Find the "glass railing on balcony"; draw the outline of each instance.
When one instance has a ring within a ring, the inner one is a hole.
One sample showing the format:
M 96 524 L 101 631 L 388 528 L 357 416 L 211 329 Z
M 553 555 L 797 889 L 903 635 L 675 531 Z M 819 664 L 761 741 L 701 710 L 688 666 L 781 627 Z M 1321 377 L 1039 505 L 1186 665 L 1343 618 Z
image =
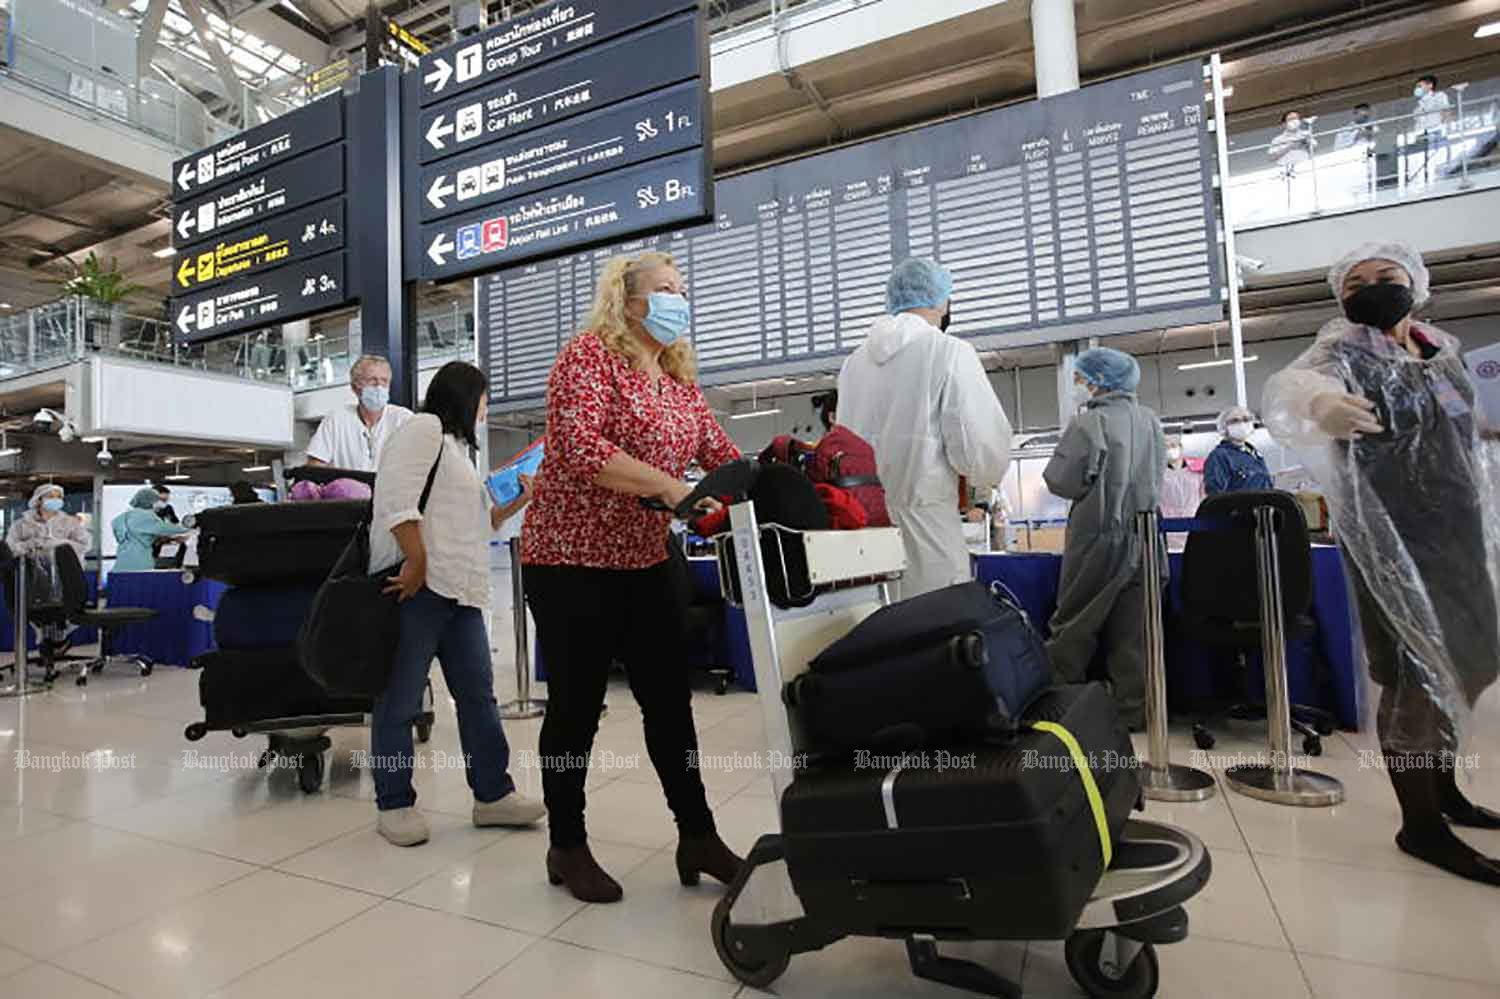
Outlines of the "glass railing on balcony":
M 29 11 L 23 6 L 11 11 L 0 9 L 0 77 L 45 92 L 76 111 L 116 121 L 182 149 L 197 149 L 232 136 L 239 128 L 211 115 L 202 102 L 149 67 L 137 67 L 135 25 L 104 12 L 75 13 L 76 31 L 59 37 L 54 15 L 40 8 Z M 293 106 L 283 99 L 271 98 L 240 81 L 225 101 L 225 118 L 256 124 L 265 115 L 275 115 Z M 175 69 L 174 78 L 202 80 L 205 89 L 222 92 L 226 86 L 211 67 L 194 64 L 178 53 L 169 53 Z
M 323 324 L 314 324 L 314 330 L 305 347 L 305 359 L 292 370 L 292 385 L 299 391 L 347 383 L 350 366 L 362 353 L 362 340 L 357 323 L 340 320 Z M 455 305 L 447 308 L 420 311 L 416 325 L 419 367 L 425 370 L 453 360 L 476 361 L 477 351 L 472 313 Z
M 133 315 L 127 309 L 104 306 L 79 297 L 48 303 L 17 314 L 0 317 L 0 379 L 11 378 L 75 362 L 89 356 L 103 354 L 268 382 L 285 382 L 288 376 L 283 353 L 279 354 L 267 333 L 255 333 L 192 346 L 177 346 L 170 323 L 163 319 Z
M 1496 151 L 1500 125 L 1500 81 L 1451 86 L 1448 109 L 1385 113 L 1378 107 L 1364 120 L 1341 114 L 1336 122 L 1308 116 L 1295 125 L 1277 131 L 1234 135 L 1230 152 L 1230 213 L 1236 228 L 1248 228 L 1462 192 L 1477 187 L 1500 186 L 1500 151 Z

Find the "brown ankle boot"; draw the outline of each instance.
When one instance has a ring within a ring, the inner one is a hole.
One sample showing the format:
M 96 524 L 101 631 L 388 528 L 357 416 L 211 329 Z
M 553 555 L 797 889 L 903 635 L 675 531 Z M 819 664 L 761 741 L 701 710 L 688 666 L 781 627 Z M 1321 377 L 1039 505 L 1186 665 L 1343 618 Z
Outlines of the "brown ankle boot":
M 546 857 L 546 869 L 549 882 L 553 885 L 565 885 L 571 894 L 580 901 L 595 903 L 612 903 L 620 901 L 623 896 L 623 889 L 597 862 L 586 844 L 571 848 L 550 847 Z
M 715 831 L 704 836 L 695 837 L 681 836 L 676 852 L 676 863 L 681 883 L 685 886 L 698 885 L 700 874 L 706 874 L 725 884 L 732 883 L 744 862 L 722 840 Z

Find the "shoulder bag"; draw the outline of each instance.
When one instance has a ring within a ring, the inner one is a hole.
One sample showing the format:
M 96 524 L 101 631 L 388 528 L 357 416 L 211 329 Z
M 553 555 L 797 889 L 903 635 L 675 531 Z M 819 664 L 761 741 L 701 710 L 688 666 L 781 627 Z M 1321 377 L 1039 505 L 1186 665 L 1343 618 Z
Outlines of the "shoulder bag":
M 298 635 L 299 658 L 304 671 L 331 695 L 357 697 L 378 697 L 388 684 L 400 633 L 399 609 L 396 597 L 382 592 L 390 579 L 401 571 L 402 562 L 372 575 L 369 571 L 370 547 L 370 521 L 361 522 L 332 571 L 320 587 Z M 439 452 L 430 470 L 417 507 L 424 514 L 441 460 L 444 442 L 440 441 Z

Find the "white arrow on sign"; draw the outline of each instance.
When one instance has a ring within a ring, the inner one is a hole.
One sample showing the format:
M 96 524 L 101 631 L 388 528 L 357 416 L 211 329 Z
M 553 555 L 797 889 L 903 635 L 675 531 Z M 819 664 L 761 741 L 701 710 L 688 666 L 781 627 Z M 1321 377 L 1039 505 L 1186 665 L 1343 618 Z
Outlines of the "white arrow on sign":
M 451 65 L 443 57 L 437 57 L 434 61 L 435 69 L 424 77 L 424 82 L 431 86 L 435 92 L 441 92 L 446 86 L 453 72 Z
M 434 148 L 440 150 L 446 147 L 442 138 L 453 134 L 455 127 L 451 124 L 445 124 L 445 114 L 439 114 L 433 121 L 425 135 L 426 141 Z
M 428 190 L 426 196 L 430 204 L 436 209 L 441 210 L 446 207 L 446 198 L 457 190 L 453 185 L 447 183 L 446 175 L 440 174 Z
M 455 244 L 447 238 L 446 233 L 439 233 L 427 250 L 427 254 L 436 266 L 444 266 L 446 262 L 446 254 L 455 249 Z
M 180 186 L 185 190 L 189 189 L 192 183 L 196 178 L 196 170 L 194 164 L 185 164 L 177 179 Z
M 195 320 L 195 315 L 192 306 L 184 306 L 177 317 L 177 326 L 180 332 L 185 333 L 190 331 Z
M 185 212 L 179 219 L 176 228 L 180 238 L 185 239 L 188 237 L 195 225 L 195 215 L 191 212 Z

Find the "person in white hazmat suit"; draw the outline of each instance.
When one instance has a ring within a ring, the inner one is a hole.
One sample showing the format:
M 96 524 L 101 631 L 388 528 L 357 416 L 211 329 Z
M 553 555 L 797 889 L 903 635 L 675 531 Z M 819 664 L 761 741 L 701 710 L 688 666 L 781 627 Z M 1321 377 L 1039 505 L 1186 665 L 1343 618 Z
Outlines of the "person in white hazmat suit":
M 1140 512 L 1157 510 L 1165 455 L 1165 438 L 1156 414 L 1136 399 L 1141 369 L 1133 357 L 1117 350 L 1100 347 L 1083 351 L 1076 360 L 1074 383 L 1088 397 L 1083 409 L 1070 421 L 1042 475 L 1050 492 L 1071 501 L 1056 609 L 1051 620 L 1047 651 L 1059 678 L 1070 683 L 1084 682 L 1099 643 L 1105 643 L 1110 684 L 1122 718 L 1133 730 L 1144 728 L 1145 681 L 1143 620 L 1146 585 L 1161 585 L 1144 579 L 1142 547 L 1135 518 Z M 1164 549 L 1159 564 L 1167 565 Z
M 1500 829 L 1500 815 L 1470 802 L 1457 786 L 1457 759 L 1472 706 L 1500 670 L 1500 526 L 1499 451 L 1477 412 L 1475 390 L 1453 336 L 1410 316 L 1428 297 L 1429 276 L 1418 252 L 1401 243 L 1361 245 L 1329 271 L 1329 282 L 1344 314 L 1325 323 L 1312 346 L 1265 386 L 1263 416 L 1273 436 L 1296 451 L 1323 491 L 1356 598 L 1369 673 L 1380 689 L 1376 729 L 1403 820 L 1395 844 L 1411 856 L 1471 880 L 1500 886 L 1500 862 L 1461 841 L 1451 826 Z
M 960 476 L 984 491 L 1002 479 L 1009 462 L 1012 434 L 1010 423 L 972 344 L 945 334 L 951 314 L 952 277 L 934 261 L 909 258 L 894 269 L 887 282 L 887 314 L 875 320 L 865 342 L 844 362 L 838 381 L 838 421 L 872 444 L 892 521 L 902 532 L 908 564 L 898 588 L 902 600 L 972 578 L 972 572 L 960 514 L 958 483 Z

